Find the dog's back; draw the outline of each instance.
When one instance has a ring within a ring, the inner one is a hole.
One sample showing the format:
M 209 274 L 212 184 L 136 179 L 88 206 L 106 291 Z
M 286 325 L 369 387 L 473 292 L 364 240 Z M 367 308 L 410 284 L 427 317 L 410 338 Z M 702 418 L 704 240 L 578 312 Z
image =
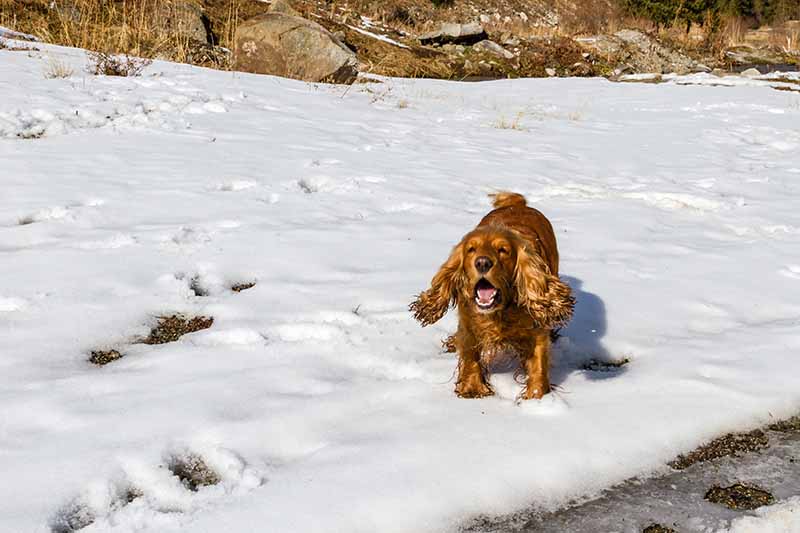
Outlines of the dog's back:
M 559 261 L 556 241 L 553 229 L 548 219 L 539 211 L 528 206 L 525 197 L 521 194 L 505 191 L 492 194 L 494 209 L 481 220 L 477 227 L 494 226 L 506 227 L 519 233 L 546 261 L 553 275 L 558 275 L 558 265 Z

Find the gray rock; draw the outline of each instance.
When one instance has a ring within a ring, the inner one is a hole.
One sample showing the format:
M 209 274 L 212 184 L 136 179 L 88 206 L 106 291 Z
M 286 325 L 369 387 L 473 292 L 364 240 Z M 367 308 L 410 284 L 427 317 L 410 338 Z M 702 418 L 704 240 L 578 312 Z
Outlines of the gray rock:
M 631 72 L 648 73 L 690 72 L 695 63 L 691 58 L 679 52 L 666 47 L 661 44 L 656 40 L 640 31 L 627 29 L 619 31 L 612 35 L 601 35 L 577 38 L 576 41 L 599 57 L 612 57 L 629 66 Z M 627 71 L 614 73 L 618 76 L 629 72 Z
M 706 65 L 701 63 L 698 63 L 693 66 L 692 71 L 692 72 L 699 73 L 711 73 L 712 69 Z
M 781 64 L 787 61 L 786 56 L 780 51 L 776 49 L 766 48 L 758 48 L 744 45 L 731 48 L 725 51 L 725 55 L 729 62 L 739 66 Z
M 418 37 L 421 44 L 425 45 L 438 44 L 454 44 L 473 45 L 487 38 L 487 35 L 483 27 L 480 23 L 475 22 L 467 24 L 449 23 L 443 23 L 438 30 L 426 33 Z
M 240 25 L 235 34 L 234 69 L 246 72 L 274 75 L 314 82 L 352 83 L 356 79 L 358 62 L 355 54 L 333 35 L 319 24 L 302 18 L 281 13 L 266 13 L 253 18 Z
M 174 0 L 171 2 L 157 2 L 157 7 L 153 12 L 154 21 L 158 24 L 162 24 L 172 32 L 198 42 L 204 43 L 208 43 L 208 33 L 206 28 L 204 10 L 200 3 L 190 0 Z
M 549 68 L 545 68 L 545 71 L 548 76 L 552 77 L 556 76 L 557 72 L 555 69 L 551 68 L 547 67 Z
M 486 53 L 506 59 L 511 59 L 515 57 L 513 53 L 507 50 L 497 43 L 490 40 L 484 40 L 473 45 L 473 50 Z
M 292 16 L 301 17 L 301 14 L 293 8 L 291 4 L 286 0 L 273 0 L 270 6 L 269 11 L 275 13 L 281 13 Z
M 748 68 L 740 73 L 741 76 L 752 78 L 757 77 L 762 75 L 762 74 L 758 69 L 754 68 Z

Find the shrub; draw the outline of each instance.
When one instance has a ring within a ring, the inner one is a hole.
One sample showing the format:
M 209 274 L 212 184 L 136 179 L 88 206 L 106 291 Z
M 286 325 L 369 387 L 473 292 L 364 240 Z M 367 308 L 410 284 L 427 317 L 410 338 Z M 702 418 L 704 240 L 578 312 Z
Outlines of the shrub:
M 89 52 L 90 63 L 87 68 L 88 72 L 95 75 L 118 76 L 128 77 L 141 75 L 143 69 L 150 65 L 152 61 L 148 59 L 134 57 L 126 54 L 120 55 L 115 55 L 104 52 Z

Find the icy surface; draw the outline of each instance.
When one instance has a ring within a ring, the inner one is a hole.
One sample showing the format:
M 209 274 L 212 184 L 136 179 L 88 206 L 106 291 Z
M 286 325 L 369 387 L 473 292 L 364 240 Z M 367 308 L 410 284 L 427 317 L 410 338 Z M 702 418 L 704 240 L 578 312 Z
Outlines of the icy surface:
M 790 434 L 768 431 L 769 446 L 763 450 L 696 464 L 685 470 L 666 473 L 660 476 L 629 481 L 606 492 L 599 498 L 551 513 L 542 513 L 535 510 L 498 519 L 484 518 L 467 525 L 466 531 L 477 533 L 593 533 L 602 532 L 639 533 L 650 524 L 658 524 L 686 533 L 756 533 L 769 532 L 800 533 L 800 464 L 800 433 L 794 432 Z M 740 482 L 772 493 L 778 503 L 751 511 L 732 510 L 704 499 L 706 493 L 713 485 L 727 487 Z
M 712 436 L 793 413 L 800 405 L 800 215 L 797 210 L 800 174 L 800 97 L 759 86 L 715 87 L 625 84 L 575 79 L 520 80 L 475 84 L 396 80 L 340 88 L 156 62 L 137 79 L 85 75 L 83 52 L 43 46 L 42 53 L 0 51 L 0 255 L 0 473 L 0 531 L 35 532 L 93 522 L 84 531 L 439 531 L 458 527 L 469 515 L 507 513 L 533 505 L 551 509 L 653 469 Z M 492 377 L 498 396 L 477 402 L 453 396 L 454 357 L 440 353 L 440 340 L 455 329 L 455 317 L 421 330 L 405 307 L 426 284 L 453 244 L 489 210 L 487 191 L 518 190 L 551 218 L 558 233 L 563 275 L 578 295 L 577 316 L 555 347 L 557 394 L 517 406 L 518 385 L 510 374 Z M 161 346 L 134 345 L 160 315 L 174 312 L 215 317 L 213 327 Z M 184 453 L 199 456 L 222 481 L 190 492 L 165 467 Z M 581 371 L 588 359 L 631 359 L 618 372 Z M 87 362 L 90 350 L 113 348 L 125 356 L 101 368 Z M 74 76 L 47 80 L 42 73 L 53 58 L 73 64 Z M 237 294 L 230 286 L 254 281 L 256 286 Z

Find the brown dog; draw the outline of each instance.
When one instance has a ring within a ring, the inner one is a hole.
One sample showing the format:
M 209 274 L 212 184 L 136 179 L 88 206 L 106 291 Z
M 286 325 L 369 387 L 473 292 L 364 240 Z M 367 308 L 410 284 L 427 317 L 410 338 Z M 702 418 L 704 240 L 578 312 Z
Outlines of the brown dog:
M 409 308 L 424 327 L 441 319 L 451 306 L 458 306 L 459 323 L 454 343 L 459 356 L 458 375 L 455 391 L 462 398 L 477 398 L 494 394 L 486 379 L 486 368 L 496 354 L 511 352 L 519 358 L 527 377 L 523 399 L 540 398 L 550 391 L 549 373 L 551 332 L 553 328 L 566 323 L 572 315 L 574 300 L 569 287 L 558 279 L 558 252 L 554 232 L 548 219 L 540 212 L 527 206 L 525 198 L 518 193 L 503 192 L 493 195 L 495 209 L 483 218 L 476 228 L 464 237 L 432 279 L 430 288 L 420 294 Z

